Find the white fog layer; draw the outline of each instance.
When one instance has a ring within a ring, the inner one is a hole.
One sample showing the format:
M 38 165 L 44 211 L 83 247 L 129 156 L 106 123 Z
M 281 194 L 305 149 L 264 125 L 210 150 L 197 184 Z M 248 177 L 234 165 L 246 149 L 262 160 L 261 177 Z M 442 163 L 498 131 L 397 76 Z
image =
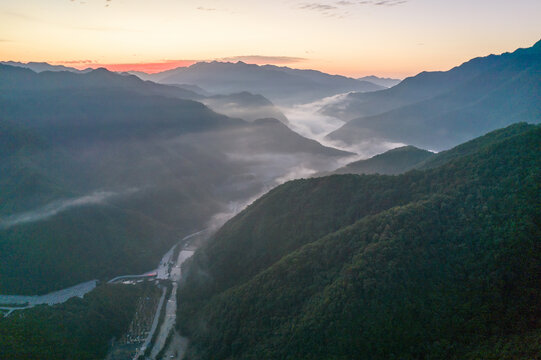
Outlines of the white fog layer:
M 88 195 L 73 198 L 54 201 L 40 208 L 22 213 L 14 214 L 8 216 L 0 219 L 0 228 L 9 228 L 18 224 L 34 222 L 46 219 L 71 208 L 88 205 L 101 204 L 114 197 L 125 195 L 135 192 L 138 189 L 129 189 L 120 192 L 106 191 L 96 191 Z

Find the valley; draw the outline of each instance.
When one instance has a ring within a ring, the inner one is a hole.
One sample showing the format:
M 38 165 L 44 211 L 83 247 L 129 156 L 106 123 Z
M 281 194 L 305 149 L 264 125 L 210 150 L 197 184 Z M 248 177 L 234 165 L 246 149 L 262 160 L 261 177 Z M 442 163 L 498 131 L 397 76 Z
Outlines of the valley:
M 0 359 L 214 359 L 530 359 L 540 355 L 541 318 L 539 193 L 541 134 L 541 42 L 530 47 L 473 59 L 446 71 L 423 72 L 402 80 L 372 76 L 351 77 L 286 66 L 249 64 L 242 61 L 201 61 L 160 72 L 120 71 L 7 61 L 0 62 Z

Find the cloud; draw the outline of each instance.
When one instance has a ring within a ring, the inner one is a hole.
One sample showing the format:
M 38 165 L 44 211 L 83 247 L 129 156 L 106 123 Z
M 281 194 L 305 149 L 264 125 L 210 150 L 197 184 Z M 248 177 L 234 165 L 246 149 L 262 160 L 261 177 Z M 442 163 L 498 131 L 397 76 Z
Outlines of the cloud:
M 301 2 L 295 7 L 298 9 L 318 12 L 324 16 L 329 17 L 335 17 L 342 18 L 350 14 L 346 9 L 358 6 L 370 5 L 375 6 L 397 6 L 405 3 L 410 0 L 362 0 L 358 1 L 346 0 L 341 0 L 337 1 L 317 2 Z
M 103 63 L 92 60 L 84 59 L 86 60 L 66 60 L 53 62 L 54 64 L 59 65 L 71 66 L 80 69 L 89 68 L 98 68 L 102 67 L 115 72 L 139 71 L 144 72 L 149 74 L 156 73 L 173 69 L 180 67 L 186 67 L 203 60 L 186 59 L 164 60 L 151 62 L 125 63 Z M 298 57 L 274 56 L 249 55 L 247 56 L 238 56 L 215 59 L 221 61 L 229 61 L 234 62 L 241 61 L 254 64 L 287 64 L 301 62 L 308 59 Z
M 308 3 L 306 4 L 302 4 L 298 7 L 301 9 L 306 9 L 320 11 L 325 11 L 338 9 L 338 7 L 331 5 L 319 3 Z
M 274 56 L 252 55 L 246 55 L 244 56 L 237 56 L 221 58 L 216 60 L 235 62 L 240 61 L 255 64 L 286 64 L 302 62 L 308 60 L 305 58 L 296 57 L 280 56 Z
M 384 6 L 395 6 L 403 4 L 407 2 L 409 0 L 366 0 L 364 1 L 359 1 L 360 6 L 361 5 L 365 5 Z
M 325 3 L 303 3 L 299 4 L 297 8 L 301 10 L 306 10 L 318 12 L 322 15 L 328 17 L 336 17 L 341 18 L 348 14 L 340 8 L 346 4 L 343 3 L 349 3 L 349 1 L 341 1 L 335 2 L 333 4 Z
M 323 107 L 330 104 L 339 103 L 348 93 L 331 96 L 311 103 L 297 105 L 290 107 L 279 107 L 280 109 L 288 119 L 290 128 L 303 136 L 324 143 L 326 135 L 342 126 L 345 122 L 337 118 L 323 114 L 320 111 Z
M 180 59 L 178 60 L 165 60 L 153 62 L 125 63 L 101 63 L 90 60 L 78 60 L 58 61 L 54 62 L 55 64 L 71 66 L 81 69 L 89 67 L 92 68 L 100 68 L 102 67 L 115 72 L 138 71 L 149 73 L 156 73 L 176 68 L 189 66 L 197 62 L 199 60 L 184 60 Z
M 97 191 L 90 194 L 74 198 L 54 201 L 38 209 L 22 213 L 11 215 L 3 219 L 0 219 L 0 228 L 8 228 L 19 224 L 40 221 L 51 217 L 59 213 L 67 210 L 71 208 L 89 205 L 103 204 L 114 197 L 119 196 L 127 195 L 139 190 L 136 189 L 129 189 L 118 193 L 119 192 L 103 191 Z
M 405 146 L 401 143 L 393 143 L 383 139 L 371 139 L 351 145 L 338 141 L 325 138 L 328 134 L 336 130 L 346 123 L 342 120 L 322 113 L 321 109 L 328 105 L 341 103 L 348 93 L 331 96 L 311 103 L 297 105 L 290 107 L 278 107 L 289 120 L 288 126 L 294 131 L 307 138 L 313 139 L 325 146 L 331 147 L 358 154 L 350 158 L 342 158 L 336 162 L 337 167 L 342 166 L 349 162 L 368 158 L 375 155 L 400 146 Z M 303 176 L 310 175 L 308 172 L 309 168 L 301 168 L 297 169 Z
M 93 60 L 66 60 L 64 61 L 56 61 L 52 63 L 57 64 L 70 65 L 87 64 L 92 64 L 97 62 Z
M 196 8 L 197 10 L 211 12 L 211 11 L 215 11 L 218 9 L 214 8 L 209 8 L 200 6 Z
M 105 0 L 105 5 L 103 6 L 108 7 L 109 7 L 112 2 L 112 0 Z M 84 5 L 88 2 L 85 1 L 79 1 L 79 4 Z M 74 3 L 77 1 L 75 0 L 70 0 L 70 2 Z

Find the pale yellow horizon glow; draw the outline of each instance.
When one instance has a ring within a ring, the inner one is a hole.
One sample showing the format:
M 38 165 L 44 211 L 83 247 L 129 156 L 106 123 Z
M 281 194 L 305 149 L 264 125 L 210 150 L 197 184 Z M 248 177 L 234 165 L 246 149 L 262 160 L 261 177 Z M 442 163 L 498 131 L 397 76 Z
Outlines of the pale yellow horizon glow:
M 1 0 L 0 5 L 0 61 L 37 61 L 78 66 L 105 64 L 142 64 L 181 60 L 199 61 L 250 56 L 268 57 L 268 63 L 299 68 L 311 68 L 330 73 L 358 77 L 372 74 L 402 78 L 426 70 L 447 70 L 474 57 L 509 51 L 530 46 L 540 39 L 541 2 L 536 0 L 507 0 L 448 1 L 430 0 L 322 1 L 282 0 L 271 1 L 221 0 L 47 0 Z

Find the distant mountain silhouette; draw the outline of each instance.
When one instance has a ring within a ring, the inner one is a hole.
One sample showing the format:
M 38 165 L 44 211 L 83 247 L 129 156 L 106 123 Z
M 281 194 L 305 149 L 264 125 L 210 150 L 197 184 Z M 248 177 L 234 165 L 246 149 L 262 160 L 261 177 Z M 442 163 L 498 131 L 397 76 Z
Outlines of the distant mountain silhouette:
M 394 86 L 400 83 L 402 81 L 399 79 L 387 78 L 383 78 L 372 75 L 371 76 L 367 76 L 359 78 L 358 79 L 358 80 L 363 81 L 367 81 L 384 87 L 389 88 Z
M 84 73 L 78 74 L 65 71 L 52 72 L 48 71 L 41 72 L 36 76 L 27 68 L 18 67 L 9 71 L 0 71 L 0 85 L 0 89 L 21 90 L 29 89 L 52 90 L 83 88 L 101 88 L 110 91 L 114 89 L 122 89 L 142 94 L 151 94 L 180 99 L 197 100 L 203 102 L 215 111 L 231 117 L 237 117 L 248 121 L 252 121 L 258 118 L 274 117 L 287 124 L 287 119 L 271 102 L 259 95 L 253 95 L 246 92 L 239 94 L 208 96 L 201 94 L 204 90 L 194 85 L 168 85 L 158 84 L 152 81 L 143 81 L 137 76 L 126 73 L 119 74 L 100 68 Z M 0 70 L 5 66 L 0 64 Z M 16 74 L 14 79 L 9 78 Z
M 269 65 L 260 66 L 241 62 L 234 63 L 213 61 L 196 63 L 188 67 L 183 67 L 156 74 L 149 75 L 152 80 L 166 84 L 194 84 L 214 93 L 226 94 L 246 91 L 264 96 L 279 104 L 288 104 L 313 101 L 320 98 L 350 91 L 373 91 L 382 89 L 383 87 L 366 81 L 362 81 L 337 75 L 331 75 L 312 70 L 301 70 Z
M 127 75 L 134 75 L 138 77 L 143 80 L 148 81 L 158 82 L 159 78 L 154 74 L 150 74 L 140 71 L 127 71 L 120 74 Z M 194 92 L 199 94 L 203 96 L 209 96 L 213 95 L 206 90 L 196 85 L 190 84 L 175 84 L 175 86 L 183 88 Z
M 6 65 L 26 68 L 36 72 L 51 71 L 68 71 L 76 73 L 84 73 L 93 70 L 89 68 L 84 70 L 79 70 L 75 68 L 71 67 L 67 67 L 62 65 L 51 65 L 45 62 L 30 62 L 26 63 L 11 61 L 1 61 L 0 64 Z
M 539 100 L 541 91 L 541 41 L 530 48 L 519 49 L 514 52 L 474 59 L 447 72 L 424 72 L 412 78 L 406 79 L 396 86 L 387 90 L 364 94 L 351 94 L 342 102 L 325 108 L 324 112 L 350 121 L 341 128 L 330 134 L 329 138 L 352 144 L 367 138 L 406 143 L 429 149 L 442 150 L 480 135 L 485 132 L 519 121 L 525 121 L 535 123 L 541 121 L 541 104 Z
M 422 72 L 415 76 L 404 79 L 401 83 L 390 89 L 367 93 L 352 93 L 341 103 L 329 105 L 323 112 L 338 117 L 345 121 L 349 121 L 356 118 L 380 114 L 396 108 L 429 99 L 452 90 L 458 86 L 474 79 L 483 73 L 504 64 L 517 56 L 534 56 L 539 54 L 540 42 L 537 42 L 533 47 L 526 49 L 519 49 L 513 53 L 505 53 L 501 55 L 493 55 L 475 58 L 447 71 Z
M 161 85 L 150 81 L 144 81 L 133 75 L 120 75 L 102 68 L 95 69 L 85 73 L 75 73 L 67 71 L 45 71 L 37 73 L 27 68 L 0 65 L 0 89 L 15 91 L 29 90 L 38 91 L 53 90 L 84 89 L 106 89 L 111 90 L 118 89 L 122 89 L 137 93 L 159 95 L 170 97 L 186 99 L 197 99 L 202 97 L 197 93 L 174 86 Z

